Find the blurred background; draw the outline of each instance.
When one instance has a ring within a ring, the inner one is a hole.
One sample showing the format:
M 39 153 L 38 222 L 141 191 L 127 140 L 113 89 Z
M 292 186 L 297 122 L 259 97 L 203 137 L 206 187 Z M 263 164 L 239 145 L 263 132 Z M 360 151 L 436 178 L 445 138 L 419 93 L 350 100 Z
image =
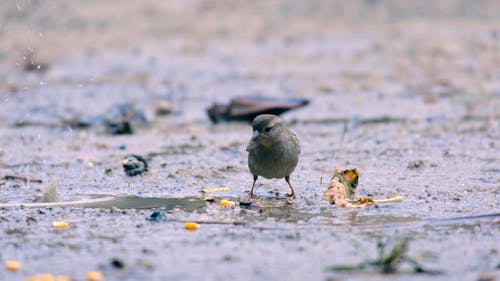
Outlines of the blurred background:
M 120 49 L 151 42 L 166 43 L 173 41 L 185 40 L 192 44 L 199 45 L 213 40 L 247 42 L 254 42 L 274 38 L 287 38 L 291 40 L 310 37 L 323 37 L 340 32 L 370 31 L 384 27 L 393 32 L 409 33 L 416 28 L 415 40 L 423 40 L 423 32 L 428 39 L 438 40 L 444 29 L 449 28 L 448 33 L 459 32 L 466 32 L 479 27 L 488 27 L 492 37 L 496 36 L 499 17 L 498 8 L 498 1 L 486 0 L 470 2 L 465 0 L 419 1 L 375 0 L 345 1 L 296 1 L 292 3 L 287 1 L 160 1 L 55 1 L 20 0 L 22 1 L 5 1 L 0 7 L 1 19 L 0 33 L 2 40 L 0 48 L 2 62 L 20 62 L 27 48 L 33 48 L 41 59 L 51 60 L 67 54 L 85 51 L 100 51 L 106 49 Z M 477 37 L 488 36 L 477 32 Z M 426 43 L 416 41 L 414 46 Z
M 150 94 L 168 95 L 170 100 L 176 99 L 174 92 L 196 80 L 204 86 L 188 90 L 190 95 L 209 97 L 205 102 L 241 94 L 290 95 L 307 96 L 327 93 L 377 92 L 384 93 L 402 91 L 417 93 L 429 103 L 436 102 L 439 96 L 447 95 L 460 99 L 470 114 L 495 111 L 483 101 L 499 94 L 499 1 L 389 1 L 370 0 L 362 1 L 191 1 L 27 1 L 6 1 L 0 5 L 0 91 L 9 92 L 68 81 L 83 85 L 106 81 L 119 81 L 136 85 L 145 85 Z M 474 105 L 463 94 L 481 95 Z M 218 79 L 222 82 L 217 86 L 206 80 Z M 26 75 L 30 71 L 43 74 L 42 76 Z M 222 87 L 236 81 L 238 85 Z M 181 78 L 183 72 L 192 72 Z

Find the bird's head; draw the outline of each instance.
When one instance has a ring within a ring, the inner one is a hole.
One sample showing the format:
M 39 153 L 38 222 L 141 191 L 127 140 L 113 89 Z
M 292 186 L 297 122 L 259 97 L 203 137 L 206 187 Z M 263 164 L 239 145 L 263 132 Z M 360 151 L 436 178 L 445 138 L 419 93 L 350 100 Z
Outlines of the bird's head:
M 273 145 L 276 141 L 280 139 L 281 132 L 284 130 L 284 127 L 281 120 L 278 116 L 269 114 L 263 114 L 256 117 L 255 118 L 252 123 L 253 135 L 251 140 L 260 144 L 265 147 L 269 147 Z

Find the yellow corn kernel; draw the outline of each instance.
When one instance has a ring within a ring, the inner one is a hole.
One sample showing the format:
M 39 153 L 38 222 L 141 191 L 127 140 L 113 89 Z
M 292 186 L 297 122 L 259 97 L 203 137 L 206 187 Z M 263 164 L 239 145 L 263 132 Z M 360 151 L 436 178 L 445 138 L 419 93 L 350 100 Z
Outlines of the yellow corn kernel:
M 36 275 L 30 277 L 26 279 L 24 280 L 26 281 L 56 281 L 54 275 L 46 273 L 42 274 Z
M 55 281 L 55 276 L 51 274 L 42 274 L 40 275 L 39 276 L 39 280 L 42 281 Z
M 59 275 L 56 277 L 56 281 L 71 281 L 71 277 L 66 275 Z
M 87 281 L 103 281 L 104 279 L 104 278 L 101 272 L 95 271 L 91 271 L 87 273 Z
M 227 200 L 221 200 L 220 202 L 220 206 L 227 208 L 234 208 L 236 206 L 235 202 Z
M 202 189 L 203 194 L 204 193 L 208 193 L 224 191 L 230 191 L 230 188 L 228 187 L 221 187 L 217 188 L 210 188 Z
M 68 227 L 68 223 L 64 221 L 55 221 L 51 224 L 55 227 L 59 228 L 64 229 Z
M 7 260 L 6 262 L 5 260 L 5 266 L 7 270 L 12 271 L 17 271 L 21 269 L 22 267 L 21 263 L 16 261 L 11 261 Z
M 194 222 L 186 222 L 185 225 L 185 229 L 191 231 L 192 231 L 196 230 L 200 228 L 200 225 Z

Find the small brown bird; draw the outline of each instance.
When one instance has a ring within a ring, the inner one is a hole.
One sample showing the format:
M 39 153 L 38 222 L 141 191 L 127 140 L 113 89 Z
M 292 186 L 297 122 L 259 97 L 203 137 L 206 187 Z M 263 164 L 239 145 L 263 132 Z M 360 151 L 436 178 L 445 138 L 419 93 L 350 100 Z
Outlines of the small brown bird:
M 256 117 L 252 123 L 253 135 L 246 149 L 249 152 L 248 157 L 248 165 L 253 177 L 253 184 L 249 196 L 253 198 L 253 190 L 258 176 L 262 176 L 268 179 L 275 178 L 284 178 L 290 187 L 291 193 L 286 195 L 295 198 L 295 193 L 290 181 L 290 175 L 296 168 L 301 150 L 299 141 L 295 134 L 285 127 L 278 116 L 269 114 L 263 114 Z

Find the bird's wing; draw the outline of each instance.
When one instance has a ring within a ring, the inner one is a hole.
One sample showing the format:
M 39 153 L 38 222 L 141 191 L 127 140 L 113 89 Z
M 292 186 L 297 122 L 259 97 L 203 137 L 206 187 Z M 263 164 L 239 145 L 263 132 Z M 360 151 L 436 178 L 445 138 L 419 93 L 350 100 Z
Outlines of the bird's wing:
M 295 140 L 293 141 L 297 144 L 298 152 L 300 155 L 301 151 L 300 141 L 294 132 L 290 131 L 289 131 L 291 135 L 291 137 Z

